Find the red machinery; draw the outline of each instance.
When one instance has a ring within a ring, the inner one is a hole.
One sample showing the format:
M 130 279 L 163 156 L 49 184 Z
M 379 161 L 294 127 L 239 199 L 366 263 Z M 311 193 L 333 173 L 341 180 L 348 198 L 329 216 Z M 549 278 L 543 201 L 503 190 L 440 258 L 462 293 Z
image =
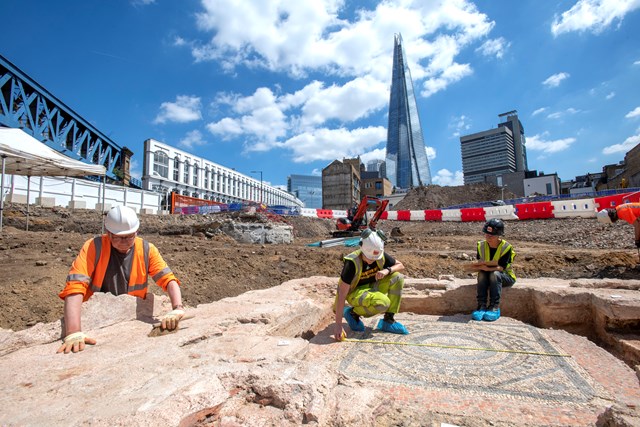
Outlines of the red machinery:
M 367 228 L 375 229 L 378 221 L 386 209 L 389 202 L 388 200 L 383 200 L 369 196 L 364 196 L 359 205 L 347 211 L 347 218 L 339 218 L 336 223 L 337 231 L 332 233 L 333 237 L 351 237 L 355 235 L 359 235 L 361 231 Z M 370 205 L 375 205 L 376 209 L 371 219 L 367 222 L 367 210 Z

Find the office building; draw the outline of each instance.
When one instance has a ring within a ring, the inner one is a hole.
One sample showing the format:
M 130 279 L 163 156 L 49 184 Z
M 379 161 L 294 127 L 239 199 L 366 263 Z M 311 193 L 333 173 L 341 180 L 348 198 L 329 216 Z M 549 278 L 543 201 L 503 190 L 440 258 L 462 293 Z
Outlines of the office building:
M 322 208 L 322 176 L 299 175 L 293 174 L 288 177 L 287 182 L 287 188 L 288 192 L 294 195 L 303 202 L 305 208 Z
M 187 196 L 224 203 L 260 202 L 269 205 L 278 205 L 302 207 L 302 203 L 299 199 L 282 189 L 274 187 L 263 182 L 261 171 L 259 179 L 246 175 L 211 161 L 194 155 L 153 139 L 147 139 L 144 143 L 144 157 L 142 182 L 145 189 L 155 191 L 167 196 L 172 192 Z
M 391 90 L 390 94 L 388 128 L 386 155 L 386 176 L 394 187 L 405 189 L 431 184 L 431 175 L 413 85 L 400 34 L 395 34 L 394 39 L 394 47 Z
M 523 179 L 524 173 L 528 170 L 526 152 L 524 129 L 517 115 L 517 110 L 498 115 L 501 118 L 507 116 L 506 121 L 499 123 L 497 128 L 484 131 L 460 137 L 463 171 L 465 184 L 484 182 L 495 183 L 501 181 L 498 185 L 502 185 L 503 179 L 497 179 L 515 173 Z

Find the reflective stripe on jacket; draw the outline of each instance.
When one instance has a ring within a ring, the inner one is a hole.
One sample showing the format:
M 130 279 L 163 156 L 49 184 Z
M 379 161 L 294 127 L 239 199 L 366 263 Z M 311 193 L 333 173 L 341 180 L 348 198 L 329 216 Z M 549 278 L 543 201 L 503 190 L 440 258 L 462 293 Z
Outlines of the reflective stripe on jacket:
M 616 207 L 616 211 L 619 219 L 623 220 L 632 225 L 640 216 L 640 203 L 627 203 Z
M 496 261 L 496 262 L 510 250 L 511 250 L 511 255 L 506 267 L 503 271 L 506 273 L 516 281 L 516 276 L 513 270 L 512 265 L 513 260 L 515 257 L 515 251 L 512 246 L 505 240 L 501 240 L 494 254 L 493 259 L 491 259 L 490 254 L 490 248 L 488 244 L 484 241 L 478 241 L 477 248 L 479 255 L 480 253 L 482 261 Z
M 60 299 L 64 299 L 71 294 L 83 294 L 85 302 L 93 293 L 101 290 L 111 253 L 111 242 L 109 236 L 105 234 L 86 241 L 72 265 L 66 280 L 66 286 L 59 294 Z M 157 248 L 152 244 L 136 236 L 133 249 L 134 251 L 130 275 L 127 279 L 128 283 L 128 294 L 142 298 L 146 297 L 148 286 L 148 278 L 150 274 L 156 284 L 165 291 L 169 281 L 174 280 L 180 284 L 161 256 Z

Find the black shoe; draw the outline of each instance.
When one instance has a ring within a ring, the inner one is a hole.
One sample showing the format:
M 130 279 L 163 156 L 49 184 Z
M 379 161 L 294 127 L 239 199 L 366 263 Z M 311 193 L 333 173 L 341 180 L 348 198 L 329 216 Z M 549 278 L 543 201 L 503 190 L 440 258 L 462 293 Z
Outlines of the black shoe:
M 394 317 L 394 313 L 386 312 L 384 315 L 384 321 L 390 324 L 392 324 L 395 322 Z

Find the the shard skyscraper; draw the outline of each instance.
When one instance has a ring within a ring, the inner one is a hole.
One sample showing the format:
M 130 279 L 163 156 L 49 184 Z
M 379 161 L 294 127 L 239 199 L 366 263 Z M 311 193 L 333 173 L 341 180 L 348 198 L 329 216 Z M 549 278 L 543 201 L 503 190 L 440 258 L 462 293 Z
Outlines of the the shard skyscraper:
M 397 33 L 394 37 L 394 49 L 392 79 L 390 95 L 388 130 L 386 153 L 386 167 L 387 177 L 394 187 L 405 189 L 431 184 L 431 175 L 418 111 L 410 71 L 406 62 L 401 35 Z

